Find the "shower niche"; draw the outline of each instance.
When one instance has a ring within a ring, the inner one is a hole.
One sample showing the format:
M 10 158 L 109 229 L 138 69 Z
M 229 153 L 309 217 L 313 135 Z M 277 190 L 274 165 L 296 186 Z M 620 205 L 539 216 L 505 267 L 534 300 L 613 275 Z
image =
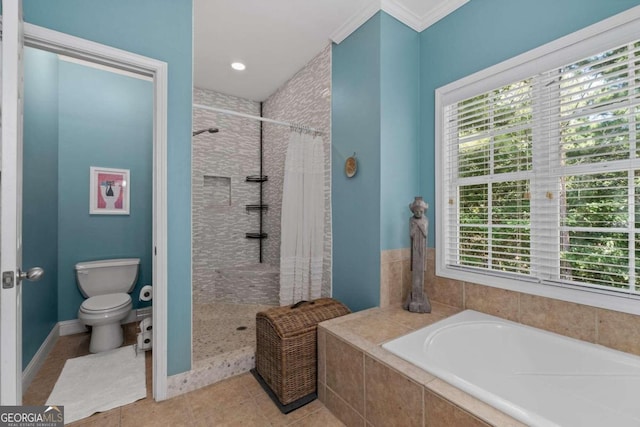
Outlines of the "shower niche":
M 204 201 L 207 206 L 231 206 L 231 177 L 208 175 L 203 176 Z

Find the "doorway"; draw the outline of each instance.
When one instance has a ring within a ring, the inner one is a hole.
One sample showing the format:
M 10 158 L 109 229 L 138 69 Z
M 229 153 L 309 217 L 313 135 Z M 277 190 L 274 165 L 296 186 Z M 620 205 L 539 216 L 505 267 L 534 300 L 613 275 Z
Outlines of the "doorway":
M 166 362 L 167 310 L 166 292 L 167 288 L 167 247 L 166 162 L 167 67 L 166 63 L 137 55 L 25 23 L 24 28 L 24 45 L 44 51 L 90 62 L 94 64 L 105 65 L 130 73 L 141 75 L 151 80 L 153 97 L 152 146 L 152 188 L 151 192 L 152 218 L 151 244 L 149 250 L 151 254 L 151 281 L 153 285 L 153 355 L 152 359 L 153 381 L 153 397 L 157 400 L 165 400 L 167 393 L 167 366 Z M 38 352 L 42 358 L 53 346 L 59 333 L 59 322 L 52 330 Z M 20 351 L 17 348 L 15 357 L 18 374 L 16 383 L 17 397 L 16 402 L 20 403 L 22 388 L 20 384 L 21 370 Z M 17 335 L 22 338 L 21 323 L 16 321 Z

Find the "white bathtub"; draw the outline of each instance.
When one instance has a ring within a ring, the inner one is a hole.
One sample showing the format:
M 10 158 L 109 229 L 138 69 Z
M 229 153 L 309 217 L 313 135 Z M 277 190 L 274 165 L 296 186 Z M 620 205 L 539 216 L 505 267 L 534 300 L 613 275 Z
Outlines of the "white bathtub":
M 385 344 L 382 346 L 389 351 L 526 424 L 534 426 L 616 426 L 640 426 L 640 357 L 552 333 L 470 310 L 467 310 Z

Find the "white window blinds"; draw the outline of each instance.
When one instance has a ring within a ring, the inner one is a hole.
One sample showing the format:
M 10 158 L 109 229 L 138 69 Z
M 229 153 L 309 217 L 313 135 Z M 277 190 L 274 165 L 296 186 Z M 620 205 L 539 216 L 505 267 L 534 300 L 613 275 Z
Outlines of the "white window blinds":
M 446 202 L 443 253 L 447 267 L 546 283 L 636 294 L 640 294 L 640 116 L 640 40 L 597 53 L 578 61 L 521 79 L 486 92 L 445 105 L 442 113 L 444 152 L 440 181 L 444 185 L 442 201 Z

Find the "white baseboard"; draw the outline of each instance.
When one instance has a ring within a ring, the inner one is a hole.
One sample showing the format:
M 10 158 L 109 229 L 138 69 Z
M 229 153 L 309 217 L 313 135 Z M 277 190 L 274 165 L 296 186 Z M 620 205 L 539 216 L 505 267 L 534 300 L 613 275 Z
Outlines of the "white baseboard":
M 87 332 L 88 330 L 84 324 L 78 319 L 74 319 L 72 320 L 62 321 L 58 323 L 60 329 L 59 336 L 65 336 L 70 335 Z
M 152 307 L 146 307 L 135 310 L 136 314 L 136 319 L 133 321 L 139 321 L 143 319 L 144 318 L 153 316 L 152 315 Z
M 56 323 L 36 353 L 32 358 L 27 367 L 23 370 L 22 377 L 22 389 L 24 393 L 26 391 L 44 363 L 47 357 L 53 348 L 60 334 L 60 323 Z
M 60 331 L 59 336 L 63 336 L 87 332 L 88 330 L 81 322 L 79 319 L 74 319 L 72 320 L 57 322 L 60 327 Z M 152 314 L 152 307 L 147 307 L 134 310 L 129 313 L 128 317 L 124 319 L 121 323 L 126 324 L 139 321 L 146 317 L 150 317 Z

